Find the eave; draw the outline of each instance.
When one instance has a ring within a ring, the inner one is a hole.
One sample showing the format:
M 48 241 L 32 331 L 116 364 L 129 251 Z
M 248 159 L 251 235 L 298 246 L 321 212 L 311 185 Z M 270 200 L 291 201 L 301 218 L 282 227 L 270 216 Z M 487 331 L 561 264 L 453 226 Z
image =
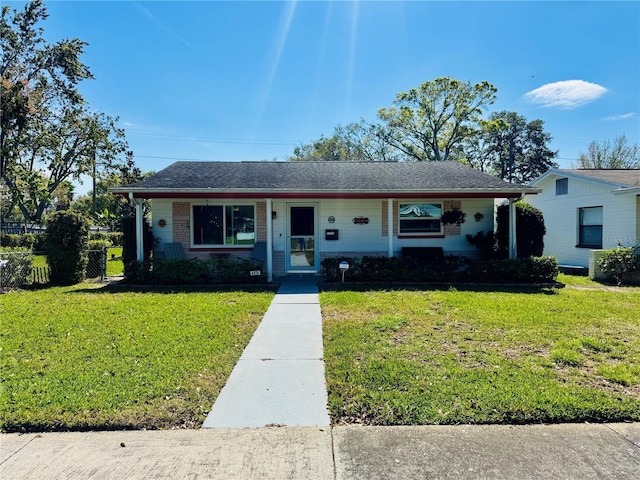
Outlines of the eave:
M 435 189 L 418 191 L 414 190 L 383 191 L 369 190 L 352 190 L 347 191 L 339 190 L 297 190 L 239 189 L 235 190 L 197 189 L 147 189 L 119 187 L 110 190 L 115 194 L 127 195 L 132 192 L 134 198 L 153 199 L 188 199 L 217 198 L 226 199 L 235 198 L 258 199 L 268 198 L 277 199 L 376 199 L 399 198 L 510 198 L 519 197 L 525 194 L 535 194 L 540 193 L 541 189 L 530 187 L 526 187 L 503 189 L 466 189 L 454 190 L 450 189 L 442 190 Z

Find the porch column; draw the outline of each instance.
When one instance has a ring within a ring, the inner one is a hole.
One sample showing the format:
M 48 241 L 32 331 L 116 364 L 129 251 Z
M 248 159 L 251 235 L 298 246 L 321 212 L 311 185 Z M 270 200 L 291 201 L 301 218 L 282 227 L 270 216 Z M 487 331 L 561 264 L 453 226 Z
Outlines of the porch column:
M 515 206 L 517 199 L 511 198 L 509 200 L 509 258 L 512 259 L 517 258 L 517 249 L 516 226 L 516 206 Z
M 393 236 L 394 228 L 393 222 L 394 214 L 393 210 L 394 198 L 387 198 L 387 211 L 388 245 L 388 257 L 392 258 L 394 254 L 394 240 Z
M 266 237 L 267 237 L 266 244 L 266 259 L 267 281 L 272 283 L 273 279 L 273 267 L 272 269 L 273 261 L 273 236 L 272 232 L 273 230 L 272 207 L 272 199 L 267 197 L 266 202 L 266 217 L 267 215 L 266 224 L 267 228 Z
M 136 250 L 136 257 L 137 261 L 142 262 L 144 259 L 144 250 L 143 227 L 143 200 L 134 198 L 132 191 L 129 195 L 130 200 L 132 200 L 135 206 L 136 223 L 135 226 Z

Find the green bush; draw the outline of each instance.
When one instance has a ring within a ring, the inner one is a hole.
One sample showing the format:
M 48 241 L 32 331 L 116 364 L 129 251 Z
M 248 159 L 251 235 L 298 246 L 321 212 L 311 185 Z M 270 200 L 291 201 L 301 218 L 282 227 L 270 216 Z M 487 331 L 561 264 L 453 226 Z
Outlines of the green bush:
M 597 265 L 609 280 L 613 281 L 617 284 L 623 283 L 624 274 L 640 270 L 640 245 L 634 247 L 618 247 L 605 251 L 597 261 Z
M 78 283 L 84 279 L 88 259 L 87 255 L 89 226 L 87 220 L 80 215 L 69 211 L 61 211 L 53 214 L 48 221 L 46 248 L 47 262 L 50 268 L 50 281 L 55 285 L 69 285 Z
M 212 267 L 210 261 L 204 261 L 181 259 L 175 260 L 154 260 L 151 280 L 153 284 L 160 284 L 180 285 L 191 284 L 207 284 L 212 283 Z
M 555 281 L 559 272 L 558 267 L 557 258 L 550 256 L 535 257 L 512 259 L 505 259 L 481 261 L 475 262 L 471 264 L 465 273 L 469 281 L 476 282 L 507 283 L 511 282 L 524 283 L 545 283 Z
M 124 265 L 131 261 L 137 261 L 136 244 L 136 221 L 135 217 L 132 216 L 128 217 L 124 217 L 121 222 L 122 232 L 122 243 L 123 250 L 122 255 Z M 143 221 L 143 257 L 145 261 L 150 259 L 154 243 L 154 239 L 151 226 L 147 221 Z
M 0 246 L 10 248 L 16 248 L 21 246 L 21 240 L 22 234 L 0 234 Z
M 0 260 L 8 262 L 0 268 L 0 290 L 11 288 L 18 288 L 27 282 L 33 267 L 33 256 L 31 252 L 19 247 L 0 247 Z
M 503 283 L 507 282 L 528 283 L 545 283 L 555 281 L 558 274 L 558 265 L 555 257 L 534 257 L 518 259 L 484 260 L 474 261 L 461 257 L 449 256 L 442 259 L 421 262 L 406 258 L 364 257 L 360 259 L 341 257 L 326 258 L 321 262 L 322 268 L 321 273 L 329 283 L 341 281 L 342 274 L 339 268 L 340 262 L 347 261 L 350 267 L 345 276 L 345 281 L 370 282 L 453 282 Z
M 521 201 L 516 203 L 516 222 L 517 258 L 524 258 L 533 256 L 538 257 L 543 255 L 544 245 L 544 236 L 546 233 L 546 229 L 542 212 L 538 209 Z M 497 223 L 496 234 L 498 253 L 499 258 L 507 258 L 509 249 L 509 205 L 500 205 L 497 210 Z
M 109 242 L 109 246 L 122 246 L 123 238 L 123 232 L 91 232 L 89 237 L 90 241 L 94 240 L 96 241 L 100 240 Z
M 0 234 L 0 247 L 10 247 L 15 248 L 19 247 L 35 251 L 45 251 L 46 234 Z
M 480 259 L 487 260 L 495 257 L 497 248 L 495 236 L 493 230 L 486 233 L 480 232 L 474 235 L 467 234 L 466 238 L 469 244 L 477 248 Z

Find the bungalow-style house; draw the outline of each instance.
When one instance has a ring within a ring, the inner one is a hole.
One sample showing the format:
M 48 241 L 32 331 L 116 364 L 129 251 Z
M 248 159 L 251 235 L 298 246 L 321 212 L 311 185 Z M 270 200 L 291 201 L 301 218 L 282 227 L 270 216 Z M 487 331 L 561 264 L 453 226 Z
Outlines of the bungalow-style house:
M 531 183 L 531 186 L 541 189 L 541 193 L 534 196 L 527 196 L 526 201 L 543 212 L 546 229 L 544 254 L 555 256 L 561 265 L 589 267 L 591 250 L 609 249 L 618 245 L 631 246 L 638 244 L 640 240 L 640 170 L 572 169 L 551 169 Z
M 475 256 L 475 248 L 467 242 L 465 235 L 491 231 L 494 227 L 494 199 L 516 200 L 539 191 L 534 187 L 511 184 L 456 162 L 177 162 L 139 183 L 114 189 L 115 193 L 126 194 L 138 204 L 138 258 L 142 259 L 142 198 L 151 201 L 153 234 L 159 241 L 157 249 L 161 252 L 166 245 L 180 243 L 189 257 L 209 258 L 213 255 L 226 254 L 249 258 L 256 243 L 266 244 L 266 260 L 263 267 L 268 279 L 294 272 L 317 273 L 322 259 L 341 255 L 354 257 L 369 256 L 398 256 L 409 247 L 435 247 L 448 254 Z M 466 213 L 466 223 L 442 224 L 442 213 L 455 209 Z M 510 245 L 515 253 L 515 231 Z

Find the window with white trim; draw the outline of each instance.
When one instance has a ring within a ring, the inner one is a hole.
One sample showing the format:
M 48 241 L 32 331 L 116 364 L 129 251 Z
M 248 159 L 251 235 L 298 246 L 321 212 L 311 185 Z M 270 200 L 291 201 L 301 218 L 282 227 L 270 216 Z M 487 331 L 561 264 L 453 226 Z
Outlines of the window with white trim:
M 603 208 L 600 206 L 596 207 L 578 208 L 578 247 L 591 248 L 602 248 L 603 232 Z
M 441 219 L 443 208 L 442 203 L 403 203 L 399 204 L 399 234 L 409 236 L 417 235 L 419 236 L 438 235 L 442 234 L 442 224 Z
M 255 205 L 193 205 L 192 210 L 192 244 L 199 246 L 222 246 L 253 245 L 255 241 Z

